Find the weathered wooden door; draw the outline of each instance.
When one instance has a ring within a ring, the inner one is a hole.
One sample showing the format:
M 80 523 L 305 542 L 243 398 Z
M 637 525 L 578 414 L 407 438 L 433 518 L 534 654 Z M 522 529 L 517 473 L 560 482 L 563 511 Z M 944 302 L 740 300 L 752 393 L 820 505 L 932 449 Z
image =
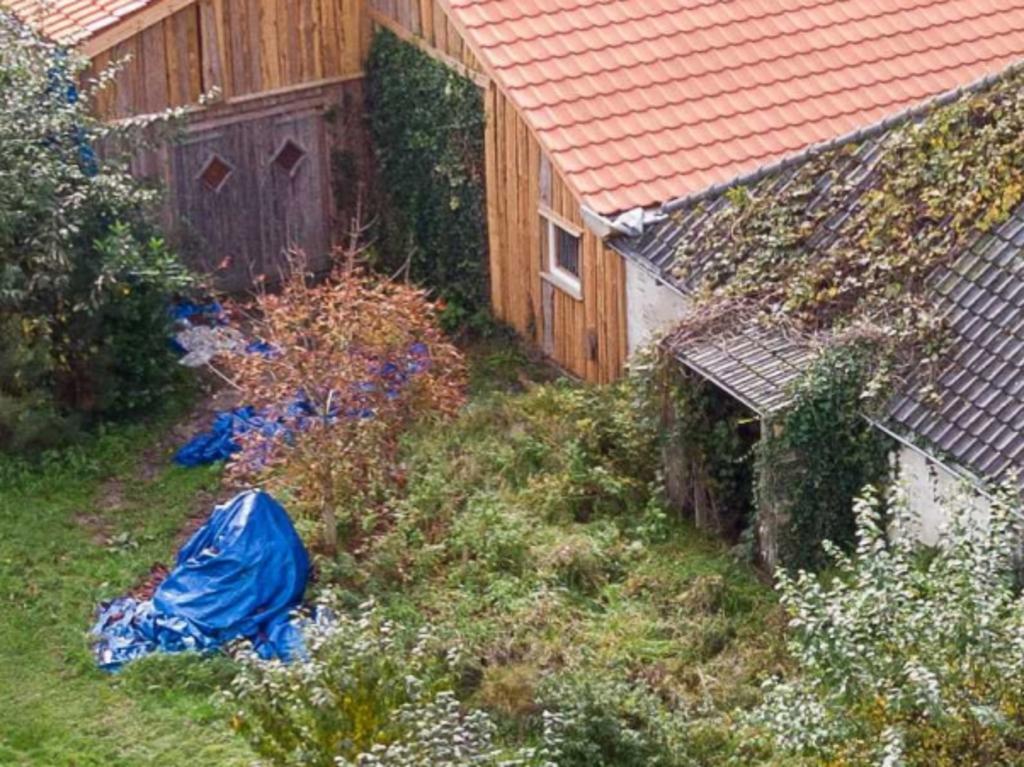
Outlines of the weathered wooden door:
M 219 288 L 240 291 L 260 278 L 277 281 L 290 249 L 304 250 L 315 269 L 325 265 L 331 245 L 330 162 L 321 109 L 303 111 L 263 114 L 190 125 L 185 139 L 171 148 L 173 171 L 172 192 L 178 234 L 185 254 L 199 271 L 213 273 Z

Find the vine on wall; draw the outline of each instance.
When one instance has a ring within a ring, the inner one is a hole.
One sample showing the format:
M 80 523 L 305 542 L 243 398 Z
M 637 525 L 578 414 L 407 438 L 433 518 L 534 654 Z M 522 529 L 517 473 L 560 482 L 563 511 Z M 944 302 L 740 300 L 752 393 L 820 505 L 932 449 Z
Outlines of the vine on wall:
M 680 370 L 676 365 L 666 365 L 664 360 L 658 375 L 662 378 L 661 395 L 664 399 L 663 415 L 663 448 L 667 471 L 666 490 L 672 503 L 694 518 L 699 525 L 735 541 L 749 524 L 753 503 L 753 446 L 758 437 L 759 425 L 754 413 L 700 377 Z
M 407 264 L 412 279 L 431 288 L 446 304 L 442 319 L 449 330 L 484 320 L 487 295 L 487 256 L 484 181 L 484 137 L 485 119 L 482 96 L 476 85 L 385 29 L 374 36 L 367 67 L 367 95 L 369 122 L 379 173 L 382 208 L 379 248 L 384 268 L 398 269 Z
M 817 568 L 826 563 L 821 541 L 828 540 L 843 548 L 851 548 L 855 534 L 854 501 L 868 484 L 879 488 L 891 479 L 890 441 L 861 415 L 871 404 L 864 399 L 873 368 L 872 345 L 854 344 L 826 349 L 795 384 L 791 405 L 765 422 L 762 437 L 757 446 L 755 466 L 758 518 L 763 550 L 771 564 L 789 568 Z
M 819 341 L 825 350 L 796 385 L 790 407 L 770 418 L 757 451 L 756 476 L 760 537 L 770 559 L 789 567 L 814 566 L 821 563 L 821 540 L 850 544 L 854 531 L 853 500 L 865 485 L 886 481 L 890 472 L 887 439 L 864 420 L 869 393 L 880 403 L 912 370 L 925 391 L 946 350 L 945 326 L 926 281 L 938 266 L 952 261 L 979 236 L 1002 223 L 1024 199 L 1024 73 L 1015 73 L 984 89 L 891 130 L 883 137 L 817 154 L 791 172 L 727 192 L 727 203 L 710 208 L 701 230 L 683 240 L 676 257 L 676 277 L 699 286 L 697 311 L 678 333 L 726 333 L 742 321 L 803 333 Z M 836 228 L 826 238 L 820 236 L 827 221 Z

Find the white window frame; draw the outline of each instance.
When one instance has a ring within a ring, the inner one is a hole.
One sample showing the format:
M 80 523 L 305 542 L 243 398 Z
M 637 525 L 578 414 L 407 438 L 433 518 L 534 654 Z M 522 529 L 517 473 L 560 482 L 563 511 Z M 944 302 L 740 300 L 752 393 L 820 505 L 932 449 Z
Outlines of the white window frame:
M 544 225 L 547 229 L 547 251 L 544 255 L 544 269 L 541 274 L 542 278 L 579 302 L 583 299 L 582 289 L 583 269 L 583 231 L 545 206 L 541 206 L 539 211 Z M 575 275 L 558 265 L 557 253 L 558 229 L 563 231 L 577 240 L 578 261 L 580 274 Z

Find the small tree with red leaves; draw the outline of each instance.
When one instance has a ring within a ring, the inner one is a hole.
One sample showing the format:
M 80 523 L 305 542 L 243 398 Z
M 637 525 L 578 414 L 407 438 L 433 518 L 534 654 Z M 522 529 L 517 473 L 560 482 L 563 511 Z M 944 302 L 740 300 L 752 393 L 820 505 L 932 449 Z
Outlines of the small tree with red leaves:
M 378 524 L 382 491 L 396 479 L 395 461 L 401 434 L 416 422 L 453 415 L 464 401 L 466 374 L 463 358 L 438 327 L 438 309 L 419 288 L 376 276 L 353 265 L 352 259 L 325 281 L 314 283 L 304 269 L 305 259 L 298 256 L 280 292 L 259 294 L 254 309 L 256 331 L 265 344 L 262 353 L 233 356 L 228 365 L 246 401 L 275 419 L 275 426 L 241 436 L 243 448 L 230 467 L 235 480 L 263 484 L 287 497 L 295 512 L 319 518 L 323 546 L 329 554 L 337 549 L 338 524 L 347 523 L 353 532 L 371 529 Z

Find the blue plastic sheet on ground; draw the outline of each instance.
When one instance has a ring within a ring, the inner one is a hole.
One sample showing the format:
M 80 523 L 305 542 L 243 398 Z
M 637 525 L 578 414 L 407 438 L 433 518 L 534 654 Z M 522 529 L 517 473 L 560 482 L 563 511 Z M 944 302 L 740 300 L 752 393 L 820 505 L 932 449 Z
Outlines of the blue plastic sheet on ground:
M 148 601 L 126 596 L 101 605 L 92 632 L 97 639 L 94 650 L 99 667 L 116 672 L 124 663 L 154 652 L 211 651 L 236 638 L 248 638 L 262 657 L 289 660 L 302 655 L 301 629 L 290 617 L 301 603 L 309 575 L 309 557 L 285 510 L 267 493 L 253 489 L 215 508 L 209 519 L 180 550 L 175 567 Z
M 200 318 L 213 323 L 224 324 L 228 323 L 223 306 L 217 301 L 201 304 L 188 300 L 179 300 L 169 309 L 174 320 L 192 320 L 196 318 Z
M 255 430 L 266 438 L 287 438 L 307 428 L 309 419 L 317 417 L 316 410 L 310 403 L 305 393 L 299 392 L 291 402 L 272 409 L 257 411 L 251 405 L 217 413 L 209 430 L 197 434 L 176 452 L 174 460 L 179 465 L 190 468 L 226 460 L 242 449 L 237 437 Z M 383 388 L 387 397 L 396 399 L 412 377 L 426 370 L 431 362 L 427 344 L 417 343 L 410 347 L 404 359 L 398 362 L 385 362 L 377 369 L 377 380 L 358 383 L 358 389 L 370 395 Z M 356 397 L 356 405 L 345 411 L 344 415 L 350 418 L 373 418 L 375 414 L 370 405 L 360 406 Z M 253 353 L 273 354 L 273 346 L 254 341 L 251 347 L 261 344 L 261 348 L 252 348 Z M 336 409 L 327 414 L 328 423 L 340 416 Z M 373 399 L 367 396 L 368 404 Z
M 176 452 L 174 460 L 179 465 L 190 468 L 225 460 L 241 449 L 241 445 L 236 441 L 236 437 L 254 429 L 266 430 L 269 425 L 266 418 L 257 414 L 253 407 L 247 406 L 217 414 L 209 430 L 196 435 Z

